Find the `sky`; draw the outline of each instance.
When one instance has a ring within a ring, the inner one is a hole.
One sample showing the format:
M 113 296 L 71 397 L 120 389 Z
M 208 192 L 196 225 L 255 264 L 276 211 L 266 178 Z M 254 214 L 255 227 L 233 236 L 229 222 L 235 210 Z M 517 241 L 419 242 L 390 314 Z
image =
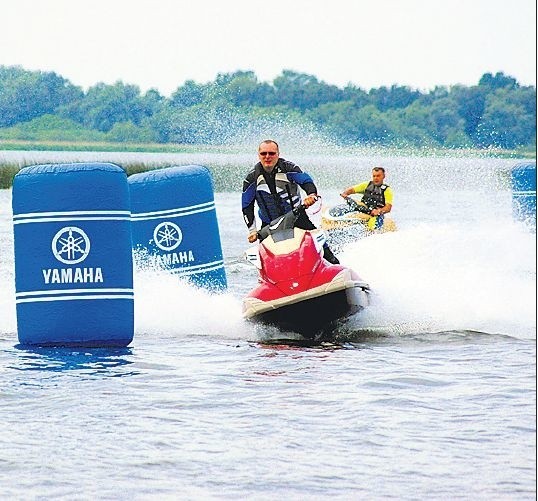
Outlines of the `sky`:
M 423 91 L 442 85 L 476 85 L 483 74 L 501 72 L 513 77 L 522 85 L 536 85 L 536 0 L 270 0 L 61 0 L 1 0 L 0 65 L 9 66 L 17 65 L 29 70 L 53 71 L 86 90 L 99 82 L 111 84 L 118 81 L 139 86 L 143 93 L 152 87 L 167 97 L 188 80 L 203 83 L 213 81 L 219 73 L 253 70 L 259 81 L 271 83 L 284 69 L 313 75 L 322 81 L 342 87 L 351 84 L 366 90 L 382 86 L 403 85 Z

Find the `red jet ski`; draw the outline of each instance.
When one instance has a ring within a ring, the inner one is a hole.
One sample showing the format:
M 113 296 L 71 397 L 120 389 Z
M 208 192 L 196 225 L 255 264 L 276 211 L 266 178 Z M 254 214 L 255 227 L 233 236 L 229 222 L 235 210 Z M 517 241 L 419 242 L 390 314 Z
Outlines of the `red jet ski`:
M 246 250 L 246 259 L 259 269 L 259 285 L 250 292 L 243 300 L 243 314 L 246 319 L 264 324 L 275 326 L 282 330 L 295 332 L 307 339 L 317 339 L 321 335 L 329 333 L 344 319 L 358 312 L 369 304 L 369 286 L 352 270 L 344 266 L 331 264 L 323 258 L 324 233 L 320 230 L 307 231 L 294 226 L 298 217 L 305 207 L 300 207 L 273 221 L 258 232 L 260 243 L 258 247 Z

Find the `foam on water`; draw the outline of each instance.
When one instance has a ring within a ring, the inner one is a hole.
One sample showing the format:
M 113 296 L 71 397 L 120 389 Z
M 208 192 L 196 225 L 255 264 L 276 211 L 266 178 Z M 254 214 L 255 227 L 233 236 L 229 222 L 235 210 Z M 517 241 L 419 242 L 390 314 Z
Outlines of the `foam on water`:
M 5 224 L 0 231 L 0 242 L 3 242 L 0 246 L 0 334 L 16 333 L 15 287 L 14 274 L 14 264 L 13 237 L 11 229 L 4 231 Z
M 504 334 L 524 339 L 534 338 L 536 329 L 536 258 L 535 235 L 522 225 L 509 219 L 501 220 L 496 219 L 467 226 L 459 223 L 423 223 L 391 233 L 372 236 L 345 245 L 340 256 L 343 263 L 355 269 L 372 286 L 372 306 L 352 318 L 349 325 L 354 331 L 375 330 L 390 335 L 400 335 L 459 330 L 466 331 L 473 330 L 494 334 Z M 218 294 L 194 287 L 163 270 L 147 269 L 135 272 L 135 307 L 137 336 L 165 336 L 181 337 L 196 335 L 220 336 L 232 339 L 260 339 L 255 327 L 242 319 L 241 300 L 233 290 Z
M 386 333 L 405 334 L 463 329 L 505 334 L 525 338 L 534 338 L 536 326 L 536 235 L 511 219 L 510 194 L 507 171 L 514 161 L 505 159 L 450 157 L 443 158 L 387 157 L 381 152 L 369 150 L 360 154 L 314 156 L 306 151 L 293 160 L 312 170 L 323 192 L 324 203 L 330 205 L 341 203 L 340 190 L 368 172 L 372 165 L 381 164 L 388 169 L 389 183 L 397 188 L 397 201 L 393 216 L 398 226 L 398 232 L 369 237 L 346 245 L 340 257 L 343 263 L 357 270 L 374 290 L 372 307 L 353 318 L 352 329 L 378 329 Z M 255 284 L 255 274 L 242 269 L 236 272 L 230 262 L 238 258 L 244 242 L 244 227 L 239 208 L 240 192 L 225 193 L 217 197 L 224 250 L 228 253 L 227 274 L 231 280 L 229 292 L 213 294 L 189 285 L 162 270 L 140 270 L 135 273 L 135 341 L 142 336 L 220 336 L 237 339 L 257 339 L 256 330 L 241 318 L 241 296 Z M 16 329 L 12 227 L 10 211 L 11 193 L 2 189 L 0 200 L 0 333 L 16 337 Z M 253 153 L 165 156 L 180 163 L 208 163 L 221 172 L 225 186 L 235 186 L 236 171 L 225 168 L 230 162 L 247 165 L 255 160 Z M 319 225 L 319 214 L 312 219 Z
M 536 257 L 535 236 L 520 225 L 509 221 L 490 220 L 470 227 L 460 223 L 435 224 L 426 223 L 396 232 L 377 235 L 346 245 L 342 254 L 342 262 L 360 271 L 363 278 L 370 283 L 374 290 L 373 305 L 354 324 L 363 328 L 378 328 L 399 334 L 456 330 L 474 330 L 491 333 L 500 333 L 522 338 L 533 338 L 536 331 Z
M 233 339 L 256 339 L 253 326 L 245 322 L 242 317 L 242 302 L 230 293 L 213 293 L 189 284 L 178 277 L 163 270 L 153 269 L 137 270 L 134 275 L 135 301 L 135 342 L 142 337 L 163 337 L 181 338 L 191 336 L 217 336 Z M 0 297 L 0 335 L 16 336 L 15 290 L 12 276 L 8 276 L 6 280 L 2 280 L 2 293 Z
M 401 335 L 456 330 L 474 330 L 494 334 L 503 334 L 526 339 L 536 337 L 536 256 L 535 235 L 522 225 L 509 219 L 496 219 L 468 225 L 452 222 L 444 223 L 423 223 L 391 233 L 371 236 L 345 245 L 340 256 L 342 263 L 355 269 L 372 286 L 372 305 L 352 319 L 349 325 L 354 330 L 374 330 L 389 334 Z M 217 294 L 195 287 L 160 268 L 137 269 L 134 276 L 135 298 L 135 339 L 145 336 L 158 337 L 218 336 L 227 338 L 255 340 L 259 338 L 255 326 L 243 321 L 241 309 L 241 299 L 233 290 Z M 3 267 L 1 275 L 2 281 L 0 332 L 4 334 L 16 334 L 13 269 Z
M 7 285 L 13 281 L 11 279 L 10 282 L 5 281 L 2 276 L 0 300 L 0 335 L 16 333 L 16 324 L 15 301 L 15 286 Z
M 213 293 L 189 284 L 178 277 L 164 270 L 151 269 L 137 270 L 134 276 L 135 298 L 135 338 L 139 336 L 151 336 L 182 337 L 194 335 L 201 336 L 218 336 L 236 339 L 248 339 L 252 334 L 252 330 L 242 319 L 241 301 L 229 293 Z

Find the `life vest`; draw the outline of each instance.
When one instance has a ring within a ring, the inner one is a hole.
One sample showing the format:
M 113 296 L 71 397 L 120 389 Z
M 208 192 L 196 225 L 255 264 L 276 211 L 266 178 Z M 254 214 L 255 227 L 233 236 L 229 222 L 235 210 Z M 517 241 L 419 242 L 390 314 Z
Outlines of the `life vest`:
M 389 186 L 385 184 L 377 185 L 370 181 L 364 192 L 363 196 L 361 201 L 371 210 L 376 208 L 380 208 L 386 205 L 384 192 Z
M 301 202 L 298 186 L 298 184 L 290 180 L 287 173 L 283 172 L 278 169 L 274 176 L 275 186 L 275 192 L 271 192 L 270 186 L 267 182 L 263 172 L 260 171 L 256 179 L 256 200 L 258 204 L 260 218 L 264 223 L 268 223 L 280 216 L 299 206 Z

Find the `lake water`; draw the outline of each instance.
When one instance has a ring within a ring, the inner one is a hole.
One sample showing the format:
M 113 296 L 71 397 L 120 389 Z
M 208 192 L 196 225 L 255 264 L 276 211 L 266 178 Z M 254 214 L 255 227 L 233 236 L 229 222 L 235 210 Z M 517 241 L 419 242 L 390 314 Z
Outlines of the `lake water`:
M 95 160 L 117 162 L 153 159 L 175 165 L 194 163 L 208 165 L 218 180 L 215 197 L 229 288 L 225 294 L 210 295 L 158 270 L 135 272 L 135 339 L 127 349 L 23 348 L 17 345 L 10 190 L 0 190 L 0 497 L 8 499 L 482 499 L 536 499 L 536 233 L 512 218 L 507 172 L 516 161 L 458 156 L 441 158 L 386 156 L 376 152 L 320 156 L 297 150 L 287 156 L 314 175 L 325 205 L 339 203 L 338 190 L 368 178 L 371 167 L 379 163 L 388 169 L 387 181 L 396 192 L 393 215 L 399 230 L 344 244 L 339 255 L 342 262 L 354 268 L 373 288 L 373 305 L 353 318 L 335 344 L 307 347 L 261 343 L 272 333 L 241 320 L 241 298 L 256 282 L 256 271 L 241 259 L 247 236 L 240 209 L 240 179 L 232 166 L 244 163 L 244 173 L 257 160 L 253 154 L 172 154 L 147 157 L 143 154 L 0 152 L 0 159 L 22 158 L 24 163 Z

